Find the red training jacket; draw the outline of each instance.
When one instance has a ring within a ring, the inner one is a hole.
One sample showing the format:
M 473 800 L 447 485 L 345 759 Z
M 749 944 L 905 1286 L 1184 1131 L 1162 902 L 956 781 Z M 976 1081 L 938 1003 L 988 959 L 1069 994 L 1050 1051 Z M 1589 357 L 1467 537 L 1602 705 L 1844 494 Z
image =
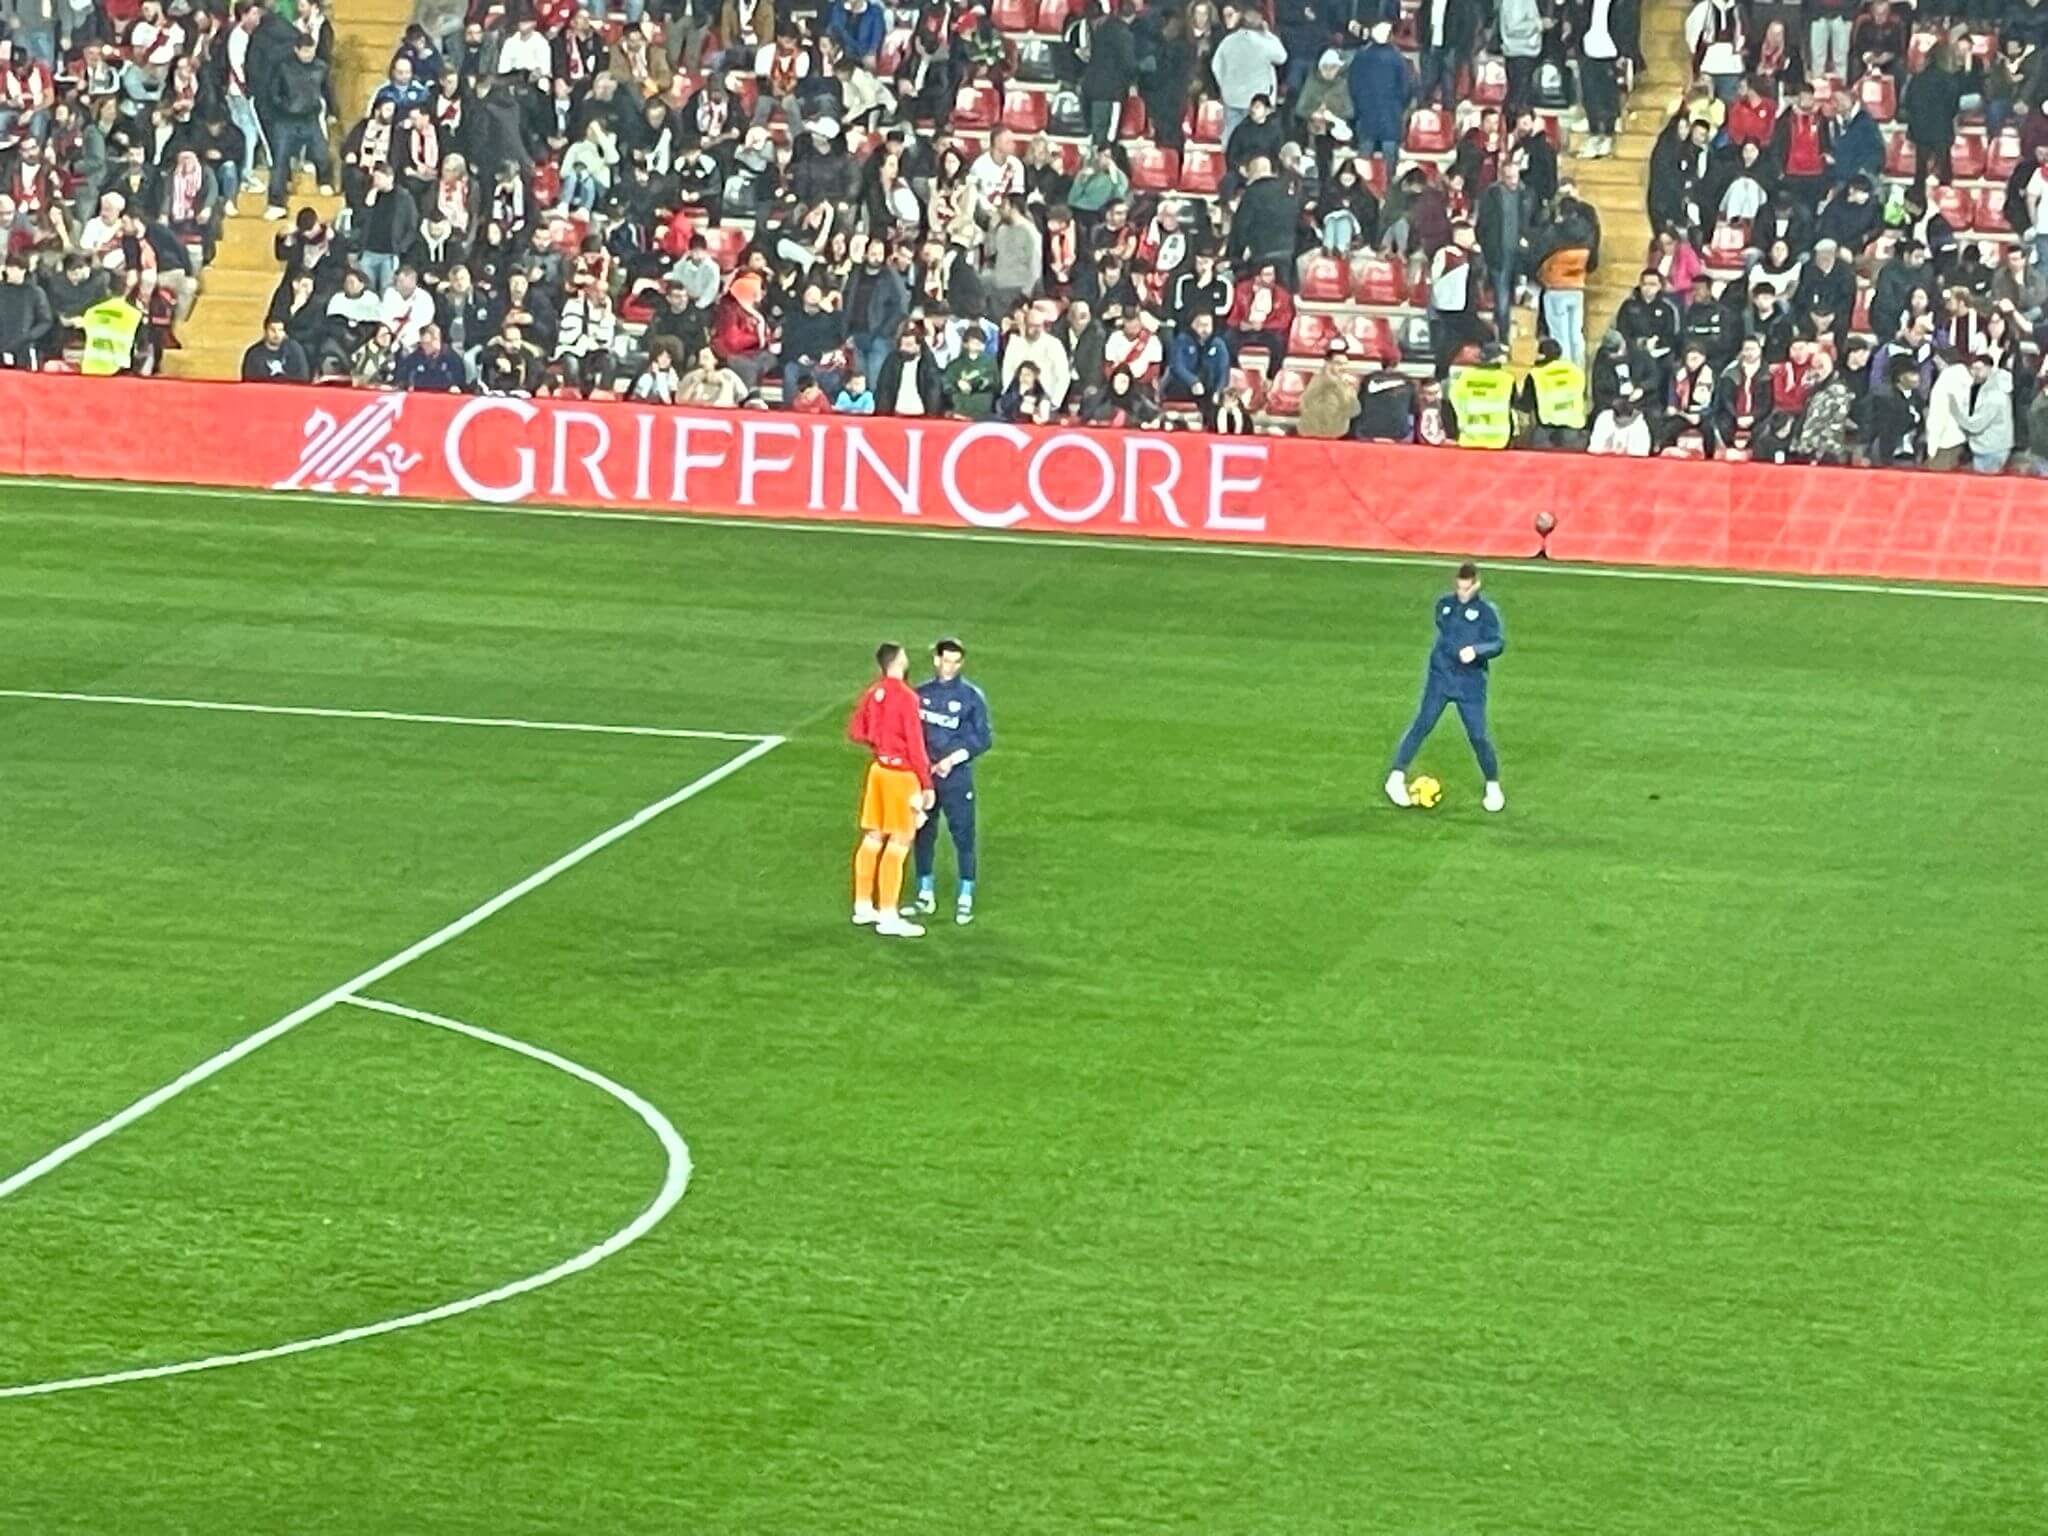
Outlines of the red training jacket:
M 848 738 L 870 748 L 878 765 L 914 772 L 922 789 L 932 788 L 930 763 L 924 740 L 917 694 L 904 680 L 885 677 L 865 690 L 848 725 Z

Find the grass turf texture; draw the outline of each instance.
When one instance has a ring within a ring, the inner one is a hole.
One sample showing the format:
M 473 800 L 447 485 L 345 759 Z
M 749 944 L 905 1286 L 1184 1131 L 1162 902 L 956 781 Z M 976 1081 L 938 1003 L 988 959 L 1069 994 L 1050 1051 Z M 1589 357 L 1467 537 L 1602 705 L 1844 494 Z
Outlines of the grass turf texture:
M 179 1380 L 0 1403 L 0 1531 L 204 1531 L 2014 1532 L 2040 1529 L 2048 1252 L 2039 1130 L 2048 1118 L 2036 825 L 2044 726 L 2025 700 L 2048 664 L 2038 607 L 1492 572 L 1511 638 L 1494 701 L 1511 809 L 1489 818 L 1452 717 L 1418 763 L 1447 784 L 1438 812 L 1394 812 L 1377 785 L 1418 683 L 1437 571 L 404 510 L 0 487 L 0 685 L 789 733 L 787 745 L 371 991 L 555 1048 L 640 1092 L 677 1120 L 698 1163 L 689 1197 L 640 1245 L 561 1286 L 420 1332 Z M 10 931 L 0 958 L 0 1176 L 739 750 L 730 745 L 0 703 Z M 661 1179 L 646 1131 L 608 1099 L 529 1062 L 398 1020 L 340 1009 L 240 1064 L 0 1205 L 0 1385 L 261 1346 L 450 1299 L 552 1264 L 626 1222 Z M 982 921 L 891 947 L 844 923 L 857 759 L 839 730 L 875 638 L 964 634 L 1000 738 L 985 768 Z

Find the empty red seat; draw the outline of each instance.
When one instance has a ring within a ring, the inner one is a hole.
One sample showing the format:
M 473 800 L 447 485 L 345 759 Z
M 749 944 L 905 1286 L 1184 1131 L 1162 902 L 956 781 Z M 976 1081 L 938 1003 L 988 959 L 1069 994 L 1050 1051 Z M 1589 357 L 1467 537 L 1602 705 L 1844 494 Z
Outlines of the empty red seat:
M 1438 154 L 1448 152 L 1453 147 L 1455 132 L 1451 118 L 1445 113 L 1432 107 L 1418 108 L 1411 114 L 1405 144 L 1407 151 L 1414 154 Z
M 1960 180 L 1973 180 L 1983 175 L 1987 156 L 1987 146 L 1983 130 L 1965 129 L 1958 132 L 1951 146 L 1951 170 L 1954 178 Z
M 1708 271 L 1725 277 L 1740 276 L 1746 265 L 1745 253 L 1748 237 L 1746 228 L 1739 224 L 1724 223 L 1717 225 L 1703 252 L 1703 262 Z
M 1351 266 L 1352 292 L 1357 304 L 1394 308 L 1403 302 L 1405 285 L 1403 270 L 1397 262 L 1382 256 L 1365 254 L 1354 258 Z
M 1910 140 L 1902 133 L 1896 133 L 1889 136 L 1886 142 L 1885 175 L 1897 178 L 1911 178 L 1917 174 L 1917 154 Z
M 1150 137 L 1150 125 L 1143 100 L 1134 91 L 1126 98 L 1119 116 L 1117 128 L 1118 137 L 1126 142 Z
M 1301 273 L 1299 298 L 1314 303 L 1342 303 L 1351 296 L 1351 270 L 1337 257 L 1319 253 L 1310 257 Z
M 1864 110 L 1878 123 L 1888 123 L 1895 117 L 1897 109 L 1896 84 L 1889 74 L 1881 72 L 1865 76 L 1856 86 L 1858 99 Z
M 1392 325 L 1385 316 L 1355 314 L 1341 318 L 1338 329 L 1348 345 L 1350 357 L 1355 360 L 1371 359 L 1389 365 L 1399 365 L 1401 356 Z
M 1071 0 L 1038 0 L 1035 31 L 1056 36 L 1062 33 L 1072 12 Z
M 1504 62 L 1499 56 L 1481 55 L 1473 68 L 1469 99 L 1480 106 L 1500 106 L 1505 102 L 1508 90 L 1508 79 Z
M 1048 121 L 1049 97 L 1047 93 L 1009 86 L 1003 95 L 1002 126 L 1018 133 L 1035 134 L 1044 130 Z
M 723 271 L 732 272 L 738 265 L 740 257 L 748 242 L 749 237 L 746 231 L 729 226 L 709 225 L 699 230 L 706 240 L 708 253 L 714 257 Z
M 1930 206 L 1948 220 L 1952 228 L 1960 234 L 1971 229 L 1974 214 L 1974 202 L 1966 191 L 1949 184 L 1933 184 L 1929 190 Z
M 1324 356 L 1332 340 L 1339 335 L 1337 323 L 1330 314 L 1314 311 L 1297 311 L 1287 342 L 1289 356 L 1319 358 Z
M 993 85 L 985 82 L 972 82 L 960 87 L 956 94 L 952 123 L 956 129 L 972 131 L 992 129 L 999 123 L 1003 104 Z
M 1272 415 L 1291 418 L 1299 415 L 1302 397 L 1312 376 L 1312 368 L 1288 365 L 1272 377 L 1265 403 L 1265 411 Z
M 2004 213 L 2005 193 L 2002 187 L 1981 189 L 1975 200 L 1972 224 L 1977 232 L 1989 234 L 2011 233 L 2011 227 Z
M 1055 141 L 1054 149 L 1060 159 L 1062 172 L 1069 177 L 1076 175 L 1081 168 L 1085 158 L 1085 147 L 1082 143 L 1071 140 Z
M 1129 153 L 1131 186 L 1134 190 L 1158 192 L 1172 190 L 1178 186 L 1180 173 L 1180 159 L 1174 151 L 1154 146 L 1132 148 Z
M 2022 147 L 2018 130 L 2007 125 L 1989 145 L 1982 172 L 1983 177 L 2002 183 L 2008 180 L 2020 163 Z
M 877 71 L 882 79 L 887 80 L 895 74 L 908 54 L 914 35 L 910 28 L 895 28 L 887 33 L 877 59 Z
M 1209 98 L 1190 108 L 1186 123 L 1186 137 L 1192 141 L 1205 144 L 1221 144 L 1224 115 L 1222 103 L 1217 99 Z
M 995 0 L 990 13 L 994 27 L 1004 32 L 1015 33 L 1034 31 L 1038 7 L 1033 0 Z
M 1222 150 L 1190 146 L 1181 152 L 1179 186 L 1182 191 L 1200 194 L 1215 194 L 1225 173 L 1227 163 Z

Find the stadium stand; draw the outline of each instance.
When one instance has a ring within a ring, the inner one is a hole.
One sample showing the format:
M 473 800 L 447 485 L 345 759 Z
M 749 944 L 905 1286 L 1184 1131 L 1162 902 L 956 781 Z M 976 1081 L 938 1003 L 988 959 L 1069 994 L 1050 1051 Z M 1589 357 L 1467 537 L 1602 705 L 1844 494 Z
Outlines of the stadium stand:
M 1198 1 L 946 0 L 923 6 L 676 0 L 423 7 L 385 54 L 400 17 L 367 9 L 338 40 L 316 0 L 216 17 L 184 0 L 99 1 L 70 31 L 11 37 L 0 131 L 12 199 L 8 240 L 74 318 L 76 254 L 151 311 L 136 367 L 353 384 L 814 410 L 932 413 L 1770 458 L 1999 465 L 2029 438 L 2048 225 L 2047 6 L 1952 21 L 1888 5 L 1634 7 L 1609 0 L 1425 0 L 1400 7 L 1278 0 L 1270 14 Z M 280 146 L 334 195 L 234 196 Z M 51 324 L 6 355 L 56 367 L 78 351 L 78 327 Z M 202 290 L 201 343 L 180 360 L 178 326 Z M 94 220 L 95 186 L 124 199 Z

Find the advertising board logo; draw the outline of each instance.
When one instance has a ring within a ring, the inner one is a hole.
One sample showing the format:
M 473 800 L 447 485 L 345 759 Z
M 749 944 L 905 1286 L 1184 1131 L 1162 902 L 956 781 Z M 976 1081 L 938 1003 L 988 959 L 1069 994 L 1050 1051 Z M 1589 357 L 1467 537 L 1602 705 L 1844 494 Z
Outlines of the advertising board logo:
M 312 411 L 305 420 L 299 461 L 292 473 L 274 484 L 276 489 L 299 489 L 367 495 L 396 496 L 401 493 L 404 476 L 421 462 L 422 455 L 408 450 L 394 437 L 404 410 L 406 395 L 389 392 L 376 397 L 343 422 L 324 408 Z

